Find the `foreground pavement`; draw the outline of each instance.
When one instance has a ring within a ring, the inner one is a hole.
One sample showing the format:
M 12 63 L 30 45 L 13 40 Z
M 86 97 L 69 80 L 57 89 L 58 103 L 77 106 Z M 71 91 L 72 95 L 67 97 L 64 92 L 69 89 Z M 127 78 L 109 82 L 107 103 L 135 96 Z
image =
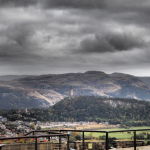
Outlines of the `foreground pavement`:
M 150 150 L 150 146 L 140 146 L 142 147 L 137 147 L 137 150 Z M 134 148 L 132 147 L 130 148 L 115 148 L 110 150 L 134 150 Z

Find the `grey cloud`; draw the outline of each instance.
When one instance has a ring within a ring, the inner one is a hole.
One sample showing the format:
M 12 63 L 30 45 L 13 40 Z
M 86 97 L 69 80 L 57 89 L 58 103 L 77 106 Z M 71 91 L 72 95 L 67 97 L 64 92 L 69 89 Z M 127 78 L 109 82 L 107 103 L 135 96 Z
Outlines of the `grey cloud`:
M 116 71 L 133 70 L 145 68 L 145 74 L 148 74 L 149 64 L 150 63 L 149 58 L 150 55 L 149 50 L 149 46 L 144 40 L 146 39 L 150 41 L 149 24 L 150 4 L 150 0 L 0 0 L 0 64 L 1 64 L 0 68 L 1 73 L 5 74 L 13 72 L 13 74 L 18 74 L 23 73 L 34 74 L 54 72 L 76 72 L 86 70 L 93 70 Z M 3 39 L 1 39 L 6 36 L 7 42 Z M 72 53 L 71 49 L 76 52 Z M 133 36 L 130 31 L 134 33 Z M 4 28 L 5 24 L 7 29 Z
M 32 5 L 37 3 L 37 0 L 0 0 L 0 4 L 1 8 L 3 6 L 27 6 Z
M 79 8 L 101 8 L 105 7 L 105 0 L 45 0 L 41 3 L 44 4 L 45 7 L 64 7 Z
M 61 8 L 59 7 L 72 8 L 106 8 L 111 10 L 120 11 L 120 12 L 126 10 L 124 11 L 128 10 L 137 11 L 135 10 L 147 11 L 149 10 L 150 4 L 149 0 L 129 0 L 0 0 L 0 6 L 24 6 L 35 5 L 39 5 L 43 6 L 47 8 L 54 8 L 52 7 Z
M 141 38 L 133 36 L 132 34 L 126 33 L 108 33 L 110 34 L 102 35 L 97 35 L 97 34 L 93 37 L 87 38 L 82 41 L 81 41 L 79 50 L 77 51 L 80 53 L 104 53 L 109 52 L 124 51 L 128 51 L 134 48 L 140 48 L 147 45 L 146 44 Z
M 29 45 L 28 44 L 29 39 L 30 41 L 30 36 L 34 35 L 33 34 L 33 30 L 34 31 L 31 27 L 31 26 L 24 25 L 20 25 L 15 27 L 14 27 L 10 29 L 11 31 L 6 34 L 8 38 L 12 39 L 12 41 L 13 39 L 15 43 L 21 47 Z
M 3 36 L 8 40 L 0 44 L 0 58 L 1 60 L 11 62 L 12 59 L 16 59 L 16 60 L 21 58 L 25 58 L 29 57 L 33 55 L 32 52 L 32 44 L 34 44 L 35 43 L 30 43 L 30 38 L 33 34 L 33 30 L 34 31 L 31 27 L 31 26 L 26 25 L 22 24 L 20 25 L 16 25 L 9 28 L 2 32 Z
M 0 0 L 1 7 L 2 6 L 24 6 L 35 5 L 39 4 L 44 7 L 47 8 L 58 7 L 62 7 L 79 8 L 101 8 L 105 6 L 105 0 Z

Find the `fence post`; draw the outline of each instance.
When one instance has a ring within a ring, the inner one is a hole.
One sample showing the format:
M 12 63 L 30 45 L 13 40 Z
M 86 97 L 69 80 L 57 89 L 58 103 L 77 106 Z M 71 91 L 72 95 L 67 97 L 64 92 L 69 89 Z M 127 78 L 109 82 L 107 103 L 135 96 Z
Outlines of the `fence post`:
M 48 139 L 49 143 L 51 139 L 49 135 Z M 50 132 L 47 133 L 50 134 Z
M 136 150 L 136 131 L 134 131 L 134 150 Z
M 33 130 L 32 135 L 35 135 L 35 132 Z
M 61 136 L 59 136 L 59 150 L 61 150 Z
M 109 141 L 108 136 L 108 132 L 106 132 L 106 136 L 105 145 L 106 150 L 109 150 Z
M 38 145 L 37 138 L 35 138 L 35 150 L 38 150 Z
M 69 150 L 69 139 L 70 141 L 69 135 L 67 135 L 67 150 Z
M 85 135 L 83 130 L 82 132 L 82 149 L 84 150 L 85 148 Z

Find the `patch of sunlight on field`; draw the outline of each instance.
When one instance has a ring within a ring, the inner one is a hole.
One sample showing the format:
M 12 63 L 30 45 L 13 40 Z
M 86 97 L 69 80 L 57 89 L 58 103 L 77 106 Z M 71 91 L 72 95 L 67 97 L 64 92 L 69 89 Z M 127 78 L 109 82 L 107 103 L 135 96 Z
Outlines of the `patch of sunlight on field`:
M 94 132 L 96 133 L 92 132 L 91 133 L 87 132 L 89 133 L 85 133 L 85 136 L 93 137 L 97 138 L 101 136 L 105 136 L 105 133 L 100 133 Z
M 133 132 L 119 132 L 115 133 L 109 133 L 109 137 L 114 137 L 118 139 L 131 139 L 133 136 Z M 144 127 L 138 127 L 124 128 L 120 128 L 106 129 L 102 129 L 98 131 L 104 131 L 102 130 L 107 131 L 124 130 L 129 130 L 144 129 L 150 129 L 150 127 L 142 126 Z M 85 133 L 86 136 L 91 137 L 98 138 L 106 135 L 104 134 L 106 133 L 100 133 L 94 132 L 96 133 L 93 132 L 91 133 Z M 136 133 L 138 133 L 138 134 L 144 131 L 140 131 Z
M 109 131 L 122 130 L 130 130 L 143 129 L 150 129 L 150 127 L 148 126 L 144 126 L 140 127 L 136 127 L 124 128 L 118 128 L 106 129 L 102 129 L 100 130 Z
M 131 139 L 133 137 L 133 133 L 111 133 L 110 132 L 109 137 L 114 137 L 118 139 Z
M 114 137 L 120 139 L 130 139 L 134 136 L 133 135 L 132 133 L 111 133 L 110 132 L 109 137 Z M 98 138 L 106 135 L 103 133 L 87 133 L 84 135 L 91 137 Z

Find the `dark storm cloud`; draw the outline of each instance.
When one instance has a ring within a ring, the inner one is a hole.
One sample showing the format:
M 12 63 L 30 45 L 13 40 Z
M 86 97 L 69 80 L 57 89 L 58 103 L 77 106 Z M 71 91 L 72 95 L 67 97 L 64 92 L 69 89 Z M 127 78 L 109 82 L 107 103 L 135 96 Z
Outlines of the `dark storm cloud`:
M 1 8 L 3 6 L 27 6 L 32 5 L 37 3 L 37 0 L 0 0 L 0 4 Z
M 39 5 L 43 6 L 46 8 L 54 8 L 52 7 L 58 8 L 62 7 L 71 8 L 89 8 L 93 9 L 98 8 L 105 8 L 109 10 L 118 11 L 122 12 L 125 11 L 142 11 L 146 13 L 148 12 L 149 14 L 150 1 L 148 0 L 128 0 L 0 0 L 0 6 L 22 6 Z
M 30 39 L 32 36 L 34 32 L 34 30 L 31 26 L 24 24 L 19 24 L 21 25 L 16 25 L 9 28 L 5 30 L 0 32 L 1 35 L 3 35 L 3 38 L 6 40 L 0 40 L 1 41 L 0 46 L 0 60 L 4 62 L 15 63 L 15 62 L 18 63 L 18 60 L 22 61 L 27 60 L 27 61 L 32 58 L 36 59 L 37 57 L 37 56 L 33 54 L 34 48 L 33 49 L 34 43 L 32 43 Z
M 150 61 L 150 54 L 149 50 L 150 34 L 149 28 L 150 22 L 149 16 L 150 16 L 150 0 L 0 0 L 0 73 L 7 74 L 11 74 L 11 72 L 18 74 L 23 73 L 31 74 L 48 73 L 53 71 L 61 73 L 64 72 L 75 72 L 87 70 L 121 71 L 128 70 L 134 70 L 143 68 L 147 68 L 146 71 L 150 73 L 149 67 Z
M 45 7 L 64 7 L 79 8 L 103 8 L 105 5 L 105 0 L 43 0 L 42 5 L 43 3 Z
M 16 26 L 9 29 L 10 31 L 6 34 L 8 38 L 13 40 L 18 46 L 23 47 L 28 45 L 28 41 L 30 40 L 30 36 L 32 36 L 34 29 L 27 25 L 22 24 L 18 26 L 16 24 Z
M 105 35 L 96 35 L 92 37 L 84 39 L 85 40 L 81 41 L 79 50 L 77 51 L 80 53 L 104 53 L 109 52 L 124 51 L 128 51 L 133 49 L 134 48 L 140 48 L 147 45 L 146 44 L 141 38 L 131 35 L 133 34 L 125 33 L 109 33 Z
M 46 8 L 59 7 L 63 7 L 80 8 L 100 8 L 105 6 L 105 0 L 0 0 L 0 5 L 3 6 L 26 6 L 39 4 L 44 7 Z

